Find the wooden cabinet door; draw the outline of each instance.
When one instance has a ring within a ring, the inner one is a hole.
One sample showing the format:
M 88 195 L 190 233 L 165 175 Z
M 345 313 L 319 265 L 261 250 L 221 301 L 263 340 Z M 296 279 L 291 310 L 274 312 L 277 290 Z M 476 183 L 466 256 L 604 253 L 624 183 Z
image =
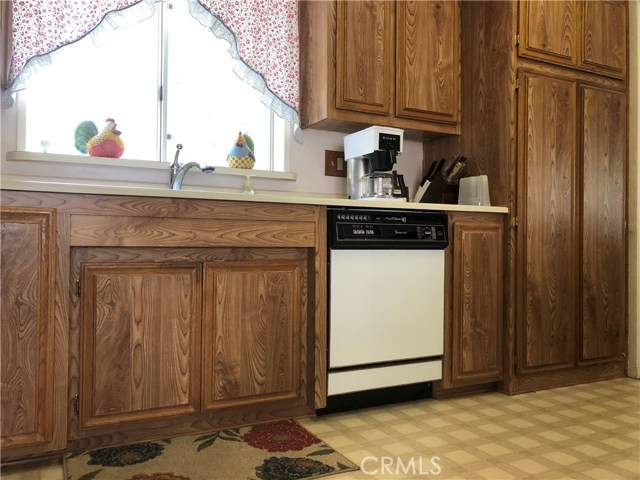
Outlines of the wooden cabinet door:
M 626 349 L 626 293 L 625 194 L 626 172 L 626 101 L 624 93 L 586 86 L 580 89 L 582 120 L 582 287 L 582 317 L 580 333 L 580 361 L 586 362 L 593 361 L 620 360 Z
M 627 2 L 623 1 L 585 1 L 583 5 L 583 39 L 581 51 L 581 64 L 587 69 L 600 73 L 620 78 L 626 78 L 627 54 L 627 33 L 628 25 Z
M 575 232 L 576 218 L 575 208 L 576 188 L 576 82 L 533 73 L 520 72 L 518 155 L 518 218 L 522 219 L 518 231 L 517 319 L 516 323 L 518 368 L 520 373 L 571 367 L 574 363 L 575 300 L 577 293 L 576 255 L 578 245 Z
M 578 50 L 579 9 L 580 5 L 579 0 L 532 0 L 519 2 L 520 14 L 519 30 L 520 34 L 519 51 L 520 55 L 540 60 L 571 66 L 577 66 Z
M 628 2 L 604 0 L 534 0 L 520 2 L 519 30 L 520 34 L 519 55 L 526 57 L 619 78 L 625 78 L 627 71 Z
M 459 6 L 457 1 L 431 0 L 429 1 L 407 1 L 397 2 L 396 23 L 396 115 L 400 117 L 451 123 L 457 123 L 459 119 L 460 52 L 459 31 Z
M 201 279 L 201 268 L 199 264 L 155 263 L 133 263 L 85 263 L 82 269 L 82 310 L 80 374 L 80 428 L 84 429 L 191 413 L 199 410 L 200 361 Z
M 13 450 L 40 447 L 52 449 L 64 447 L 65 445 L 54 445 L 54 420 L 55 344 L 55 218 L 53 210 L 3 207 L 0 213 L 1 227 L 1 329 L 0 333 L 1 349 L 1 446 L 4 460 Z
M 307 310 L 306 257 L 304 250 L 292 250 L 269 253 L 266 249 L 243 253 L 256 257 L 247 261 L 211 263 L 205 263 L 203 339 L 203 409 L 213 409 L 233 406 L 278 401 L 306 403 L 304 384 L 306 361 Z
M 388 115 L 392 114 L 393 70 L 393 2 L 376 0 L 337 2 L 336 60 L 336 108 L 352 111 Z
M 504 234 L 502 216 L 463 214 L 456 213 L 450 216 L 452 234 L 451 239 L 451 267 L 452 301 L 450 337 L 446 342 L 450 344 L 451 373 L 445 371 L 444 380 L 444 388 L 483 384 L 501 380 L 503 371 L 503 270 L 504 266 L 503 249 Z

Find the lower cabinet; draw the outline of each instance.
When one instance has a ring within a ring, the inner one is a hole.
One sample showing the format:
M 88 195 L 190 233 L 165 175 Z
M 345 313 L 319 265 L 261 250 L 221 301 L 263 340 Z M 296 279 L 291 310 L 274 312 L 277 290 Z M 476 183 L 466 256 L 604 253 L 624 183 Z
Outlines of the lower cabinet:
M 310 397 L 307 391 L 308 348 L 307 295 L 307 248 L 72 248 L 72 271 L 79 279 L 73 310 L 79 340 L 77 384 L 72 380 L 71 396 L 77 404 L 69 435 L 75 439 L 132 430 L 162 428 L 169 432 L 172 424 L 206 422 L 208 413 L 243 414 L 250 407 L 265 409 L 307 405 Z
M 442 390 L 488 384 L 501 381 L 503 371 L 503 268 L 504 216 L 499 214 L 473 213 L 456 213 L 449 213 L 450 227 L 450 244 L 446 258 L 446 283 L 449 287 L 445 313 L 445 337 Z
M 192 413 L 198 410 L 201 288 L 201 265 L 164 262 L 153 264 L 140 262 L 128 263 L 111 263 L 83 263 L 81 273 L 81 306 L 80 389 L 78 410 L 82 429 L 140 420 Z
M 1 358 L 0 396 L 1 400 L 1 438 L 2 462 L 63 449 L 66 445 L 66 422 L 63 417 L 66 382 L 66 332 L 62 323 L 55 320 L 56 218 L 54 209 L 3 206 L 1 210 L 1 320 L 0 324 Z
M 208 410 L 253 403 L 295 399 L 300 395 L 303 377 L 301 370 L 304 341 L 301 335 L 306 335 L 305 302 L 303 297 L 305 272 L 305 257 L 294 252 L 290 259 L 267 259 L 250 262 L 235 262 L 229 266 L 222 263 L 208 263 L 204 265 L 204 286 L 205 293 L 203 325 L 203 409 Z

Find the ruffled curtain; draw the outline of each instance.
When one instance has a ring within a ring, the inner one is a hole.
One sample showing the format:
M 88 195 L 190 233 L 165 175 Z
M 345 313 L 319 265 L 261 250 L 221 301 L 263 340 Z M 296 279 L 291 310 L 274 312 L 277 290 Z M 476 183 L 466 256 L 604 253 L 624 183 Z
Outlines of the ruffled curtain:
M 238 62 L 234 70 L 238 75 L 263 94 L 262 101 L 275 113 L 295 124 L 299 124 L 299 46 L 298 23 L 298 0 L 189 0 L 190 13 L 218 37 L 227 40 L 230 44 L 229 52 Z
M 9 52 L 9 65 L 3 93 L 3 102 L 6 107 L 13 103 L 12 94 L 26 87 L 29 78 L 41 67 L 54 61 L 57 52 L 64 46 L 83 40 L 91 41 L 96 44 L 106 39 L 116 29 L 137 23 L 152 16 L 155 10 L 155 0 L 103 0 L 99 1 L 81 0 L 13 0 L 11 11 L 11 46 Z
M 238 62 L 235 72 L 263 94 L 263 102 L 277 114 L 295 124 L 299 124 L 299 87 L 298 0 L 176 0 L 189 1 L 190 13 L 217 36 L 230 42 L 229 52 Z M 8 66 L 3 87 L 4 106 L 12 105 L 12 94 L 24 88 L 29 77 L 40 67 L 51 62 L 60 48 L 87 38 L 96 43 L 102 41 L 116 29 L 134 24 L 153 15 L 156 7 L 156 0 L 18 0 L 11 3 L 12 28 L 11 45 L 8 52 Z

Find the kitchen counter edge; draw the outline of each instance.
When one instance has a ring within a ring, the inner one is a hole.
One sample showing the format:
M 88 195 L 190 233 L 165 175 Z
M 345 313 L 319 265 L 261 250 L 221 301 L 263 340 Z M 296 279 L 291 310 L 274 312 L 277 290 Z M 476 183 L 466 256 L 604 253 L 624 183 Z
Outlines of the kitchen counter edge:
M 395 200 L 383 201 L 355 200 L 309 194 L 275 192 L 271 193 L 259 193 L 252 195 L 234 192 L 222 192 L 200 187 L 188 187 L 181 190 L 172 190 L 167 187 L 153 184 L 130 184 L 91 180 L 68 180 L 62 179 L 58 180 L 44 179 L 38 177 L 7 175 L 3 175 L 0 181 L 0 190 L 15 190 L 20 191 L 129 196 L 171 198 L 220 200 L 248 202 L 298 204 L 339 207 L 362 208 L 403 209 L 452 211 L 509 214 L 508 207 L 403 202 Z

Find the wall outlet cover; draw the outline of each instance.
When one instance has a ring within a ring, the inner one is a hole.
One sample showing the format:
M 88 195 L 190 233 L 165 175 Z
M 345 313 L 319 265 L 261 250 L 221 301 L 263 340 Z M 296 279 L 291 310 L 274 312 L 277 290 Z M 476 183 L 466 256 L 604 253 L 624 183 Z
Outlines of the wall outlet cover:
M 346 162 L 344 158 L 344 152 L 341 151 L 325 150 L 325 176 L 346 177 Z

